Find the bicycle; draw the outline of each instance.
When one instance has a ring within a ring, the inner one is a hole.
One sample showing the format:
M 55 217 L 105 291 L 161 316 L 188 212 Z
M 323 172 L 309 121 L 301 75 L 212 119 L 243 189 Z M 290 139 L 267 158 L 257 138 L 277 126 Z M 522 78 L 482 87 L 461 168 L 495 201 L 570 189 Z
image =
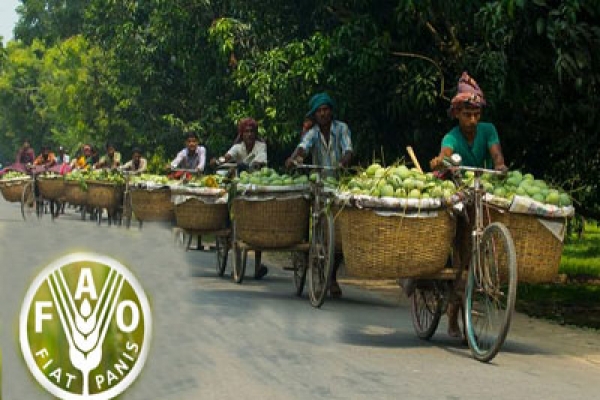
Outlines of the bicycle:
M 312 306 L 318 308 L 324 303 L 332 278 L 335 253 L 334 220 L 331 210 L 333 196 L 326 192 L 322 175 L 326 171 L 335 171 L 339 168 L 307 164 L 295 164 L 296 169 L 305 169 L 316 172 L 314 181 L 310 183 L 311 195 L 311 218 L 310 241 L 308 259 L 303 262 L 296 254 L 294 264 L 294 280 L 298 295 L 301 295 L 307 276 L 309 285 L 309 299 Z
M 32 178 L 24 187 L 21 196 L 21 213 L 24 221 L 32 221 L 34 214 L 37 219 L 40 219 L 46 211 L 47 203 L 42 197 L 39 190 L 37 176 L 47 171 L 46 167 L 37 168 L 31 164 L 26 167 Z M 54 200 L 50 200 L 49 205 L 52 221 L 57 216 L 60 211 L 60 206 L 56 207 L 56 214 L 55 211 L 55 206 L 60 204 Z
M 460 157 L 453 156 L 451 160 L 447 160 L 445 164 L 449 169 L 454 170 L 453 178 L 462 186 L 459 171 L 471 171 L 474 175 L 474 186 L 465 189 L 464 196 L 455 196 L 452 202 L 465 200 L 467 205 L 473 205 L 476 219 L 471 231 L 471 256 L 466 283 L 463 316 L 463 327 L 466 332 L 466 339 L 474 359 L 487 363 L 494 358 L 505 341 L 509 328 L 516 300 L 517 276 L 516 249 L 510 233 L 504 224 L 497 222 L 484 225 L 484 190 L 480 177 L 485 173 L 501 176 L 504 172 L 486 169 L 460 166 Z M 456 287 L 464 276 L 462 262 L 461 265 L 446 269 L 436 276 L 417 280 L 414 292 L 411 297 L 411 313 L 414 327 L 418 336 L 423 339 L 429 339 L 435 333 L 441 317 L 450 302 L 454 300 Z

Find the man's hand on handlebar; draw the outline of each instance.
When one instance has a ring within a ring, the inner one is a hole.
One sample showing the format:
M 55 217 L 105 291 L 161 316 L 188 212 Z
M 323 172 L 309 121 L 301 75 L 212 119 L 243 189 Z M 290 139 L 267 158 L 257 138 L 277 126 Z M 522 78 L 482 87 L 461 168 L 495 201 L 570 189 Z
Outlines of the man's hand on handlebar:
M 508 167 L 504 164 L 499 165 L 495 166 L 495 170 L 501 172 L 505 174 L 508 173 Z
M 290 169 L 297 166 L 302 164 L 303 162 L 303 158 L 299 157 L 295 157 L 295 158 L 290 157 L 286 160 L 285 164 L 286 168 Z

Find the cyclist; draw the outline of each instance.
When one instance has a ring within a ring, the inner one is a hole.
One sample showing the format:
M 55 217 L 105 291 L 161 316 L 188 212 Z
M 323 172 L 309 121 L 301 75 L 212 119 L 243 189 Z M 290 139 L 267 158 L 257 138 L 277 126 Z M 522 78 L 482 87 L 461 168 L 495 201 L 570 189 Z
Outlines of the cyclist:
M 147 160 L 142 156 L 142 152 L 140 148 L 136 147 L 132 149 L 132 159 L 123 165 L 121 169 L 125 171 L 130 171 L 134 173 L 139 174 L 145 172 L 147 168 Z
M 292 154 L 286 161 L 286 167 L 291 167 L 295 162 L 302 162 L 307 152 L 311 151 L 313 163 L 320 166 L 347 167 L 350 163 L 353 152 L 351 140 L 351 133 L 347 124 L 333 118 L 335 106 L 333 99 L 326 93 L 317 93 L 309 100 L 309 111 L 305 117 L 313 119 L 315 123 L 303 136 L 299 144 Z M 341 297 L 342 292 L 337 281 L 337 271 L 342 260 L 337 256 L 334 263 L 331 286 L 329 290 L 332 297 Z M 332 175 L 333 171 L 326 171 L 325 174 Z
M 480 122 L 482 110 L 486 103 L 483 93 L 477 82 L 464 71 L 458 82 L 457 94 L 453 97 L 449 111 L 450 117 L 458 119 L 458 124 L 445 135 L 442 141 L 440 154 L 429 162 L 432 170 L 442 169 L 444 157 L 448 157 L 455 153 L 460 155 L 464 166 L 487 168 L 492 168 L 503 171 L 507 170 L 496 128 L 492 123 Z M 470 235 L 471 229 L 469 221 L 459 217 L 457 224 L 457 231 L 453 254 L 453 264 L 468 267 L 470 260 L 471 239 Z M 460 337 L 461 333 L 458 323 L 459 308 L 461 299 L 457 297 L 456 302 L 449 304 L 447 312 L 449 321 L 448 334 L 453 337 Z M 410 295 L 414 289 L 414 281 L 405 286 L 405 291 Z M 470 221 L 474 219 L 474 211 L 468 208 L 467 213 Z M 464 282 L 457 287 L 462 288 Z
M 238 133 L 233 145 L 226 154 L 218 159 L 212 158 L 210 162 L 211 167 L 232 161 L 236 162 L 238 166 L 238 171 L 253 170 L 259 169 L 267 164 L 267 146 L 265 142 L 257 138 L 258 132 L 258 122 L 251 118 L 242 118 L 238 124 Z M 268 272 L 268 268 L 260 262 L 262 253 L 261 251 L 255 251 L 255 279 L 262 279 Z
M 244 118 L 238 122 L 238 138 L 224 156 L 220 157 L 218 161 L 214 158 L 210 160 L 211 166 L 226 163 L 232 160 L 238 164 L 238 170 L 254 170 L 259 169 L 267 164 L 267 146 L 265 142 L 257 138 L 258 132 L 258 124 L 253 118 Z
M 182 169 L 195 170 L 201 173 L 204 171 L 206 159 L 206 148 L 199 145 L 199 140 L 197 134 L 191 131 L 186 134 L 186 147 L 180 151 L 167 167 L 171 169 Z M 180 172 L 176 172 L 171 176 L 174 178 L 178 178 L 183 174 Z
M 93 166 L 97 169 L 102 168 L 117 169 L 121 164 L 121 153 L 117 151 L 113 143 L 108 142 L 105 147 L 106 149 L 106 154 L 102 156 L 98 162 Z
M 53 167 L 57 164 L 57 161 L 54 152 L 51 151 L 49 146 L 45 145 L 41 149 L 41 153 L 34 159 L 33 165 L 38 166 L 42 166 L 46 169 Z
M 93 163 L 93 154 L 91 145 L 87 144 L 83 144 L 80 155 L 74 158 L 71 162 L 71 168 L 81 170 L 88 170 Z

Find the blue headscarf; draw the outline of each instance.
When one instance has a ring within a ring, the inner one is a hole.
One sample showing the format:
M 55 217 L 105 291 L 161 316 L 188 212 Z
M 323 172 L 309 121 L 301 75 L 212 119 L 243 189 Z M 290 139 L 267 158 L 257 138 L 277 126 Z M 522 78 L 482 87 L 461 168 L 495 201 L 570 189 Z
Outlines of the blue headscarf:
M 306 115 L 306 117 L 312 117 L 318 108 L 324 105 L 328 105 L 333 109 L 335 108 L 335 104 L 332 98 L 326 93 L 322 92 L 314 95 L 309 101 L 309 105 L 310 111 Z

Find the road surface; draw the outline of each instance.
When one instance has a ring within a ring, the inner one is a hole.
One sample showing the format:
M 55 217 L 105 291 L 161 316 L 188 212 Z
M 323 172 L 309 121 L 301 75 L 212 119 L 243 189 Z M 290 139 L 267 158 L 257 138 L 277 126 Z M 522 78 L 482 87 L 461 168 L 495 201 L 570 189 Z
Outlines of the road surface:
M 31 377 L 22 359 L 16 338 L 18 312 L 25 292 L 37 272 L 53 259 L 72 251 L 86 250 L 111 255 L 126 264 L 140 280 L 151 301 L 154 323 L 152 346 L 144 371 L 120 399 L 172 400 L 207 399 L 399 399 L 553 399 L 600 398 L 600 334 L 594 331 L 562 326 L 516 314 L 505 346 L 491 364 L 483 364 L 473 360 L 464 344 L 446 336 L 445 317 L 438 332 L 430 342 L 420 341 L 413 332 L 408 305 L 399 292 L 395 295 L 343 284 L 344 297 L 338 300 L 328 299 L 321 309 L 313 309 L 306 298 L 294 297 L 291 272 L 276 267 L 272 257 L 267 259 L 271 271 L 261 282 L 248 278 L 241 286 L 215 276 L 215 255 L 209 252 L 183 251 L 173 246 L 170 227 L 159 224 L 147 224 L 140 230 L 101 226 L 79 220 L 72 210 L 53 223 L 47 218 L 38 223 L 28 224 L 21 221 L 17 205 L 0 201 L 0 256 L 0 303 L 2 312 L 3 400 L 51 399 Z

